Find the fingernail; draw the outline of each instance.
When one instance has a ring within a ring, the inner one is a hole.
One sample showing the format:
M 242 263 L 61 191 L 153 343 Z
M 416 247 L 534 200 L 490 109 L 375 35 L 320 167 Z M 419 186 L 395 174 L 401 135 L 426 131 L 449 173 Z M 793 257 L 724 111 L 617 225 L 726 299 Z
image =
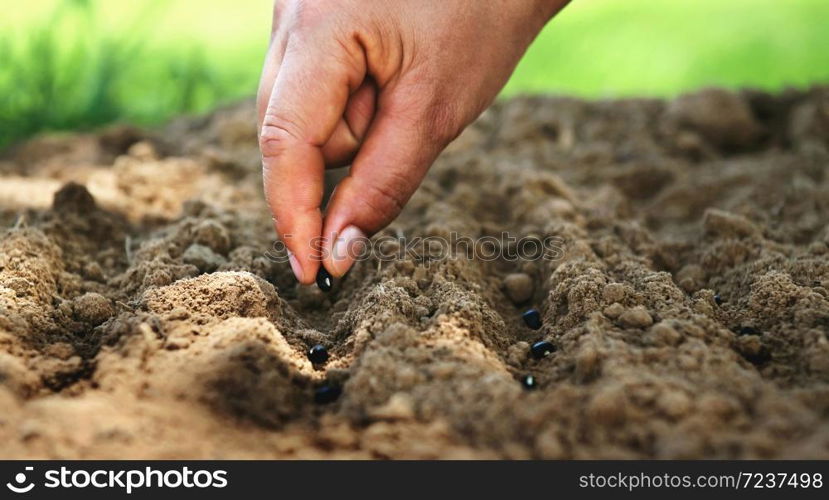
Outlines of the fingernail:
M 297 258 L 291 253 L 289 253 L 289 262 L 293 272 L 297 280 L 301 281 L 303 275 L 303 271 L 301 266 Z
M 332 251 L 331 259 L 333 271 L 336 276 L 341 276 L 347 272 L 356 258 L 360 256 L 365 248 L 366 236 L 360 229 L 352 225 L 345 228 L 337 237 L 333 246 Z

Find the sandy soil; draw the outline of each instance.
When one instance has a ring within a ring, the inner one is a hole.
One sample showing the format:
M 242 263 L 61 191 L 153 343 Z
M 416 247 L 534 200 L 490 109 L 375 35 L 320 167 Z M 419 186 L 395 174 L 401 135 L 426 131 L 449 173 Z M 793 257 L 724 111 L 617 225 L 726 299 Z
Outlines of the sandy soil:
M 590 102 L 558 98 L 519 99 L 497 104 L 448 149 L 402 215 L 383 236 L 499 235 L 561 237 L 563 253 L 555 260 L 428 259 L 415 253 L 395 262 L 363 261 L 328 294 L 295 285 L 287 265 L 268 258 L 274 235 L 262 200 L 252 104 L 247 102 L 199 119 L 183 119 L 155 132 L 117 126 L 96 134 L 43 137 L 7 152 L 0 161 L 0 454 L 4 458 L 265 458 L 269 457 L 406 458 L 752 458 L 829 456 L 829 88 L 775 95 L 708 90 L 671 101 L 645 100 Z M 325 383 L 342 386 L 342 396 L 331 405 L 314 404 L 314 389 Z M 304 352 L 317 342 L 329 346 L 332 359 L 323 367 L 312 367 Z M 524 326 L 520 313 L 533 305 L 541 311 L 545 324 L 538 332 Z M 542 339 L 554 343 L 557 352 L 539 361 L 529 356 L 529 344 Z M 525 390 L 519 381 L 527 373 L 537 378 L 537 390 Z

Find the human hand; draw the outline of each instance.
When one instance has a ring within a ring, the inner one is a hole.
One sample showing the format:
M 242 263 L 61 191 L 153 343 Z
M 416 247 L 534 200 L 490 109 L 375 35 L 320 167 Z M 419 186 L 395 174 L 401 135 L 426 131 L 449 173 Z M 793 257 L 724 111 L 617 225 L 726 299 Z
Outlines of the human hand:
M 440 152 L 489 105 L 506 82 L 523 53 L 546 22 L 569 1 L 562 0 L 276 0 L 272 36 L 260 84 L 257 102 L 265 195 L 274 216 L 276 230 L 291 253 L 291 266 L 300 283 L 312 284 L 321 264 L 334 276 L 340 277 L 352 266 L 356 243 L 386 226 L 399 214 Z M 349 174 L 338 184 L 323 216 L 321 209 L 324 169 L 352 164 Z M 322 248 L 312 245 L 322 237 Z

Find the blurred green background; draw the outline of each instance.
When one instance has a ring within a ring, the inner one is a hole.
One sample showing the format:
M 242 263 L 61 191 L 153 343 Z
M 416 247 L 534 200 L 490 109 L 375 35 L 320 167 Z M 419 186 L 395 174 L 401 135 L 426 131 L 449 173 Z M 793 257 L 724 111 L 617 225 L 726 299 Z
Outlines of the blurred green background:
M 151 126 L 179 113 L 204 112 L 222 103 L 254 94 L 269 33 L 272 0 L 0 0 L 0 143 L 0 147 L 43 130 L 89 129 L 118 120 Z M 552 92 L 588 97 L 669 96 L 705 85 L 748 86 L 772 90 L 829 82 L 829 0 L 575 0 L 541 34 L 504 90 L 504 94 Z

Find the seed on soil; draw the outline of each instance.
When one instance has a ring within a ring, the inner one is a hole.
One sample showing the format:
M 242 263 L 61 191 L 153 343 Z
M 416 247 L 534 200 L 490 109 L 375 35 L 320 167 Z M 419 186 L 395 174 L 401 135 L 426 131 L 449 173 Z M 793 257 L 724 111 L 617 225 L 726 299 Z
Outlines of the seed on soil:
M 530 348 L 530 352 L 533 358 L 538 359 L 542 359 L 554 352 L 555 352 L 556 348 L 553 344 L 547 341 L 540 341 L 533 344 Z
M 718 294 L 713 297 L 713 298 L 715 302 L 717 305 L 721 305 L 723 302 L 723 301 L 722 297 Z
M 327 384 L 316 388 L 314 395 L 314 399 L 315 403 L 320 405 L 332 403 L 338 399 L 342 392 L 342 390 L 339 386 Z
M 333 279 L 329 272 L 325 268 L 321 266 L 317 274 L 316 279 L 316 283 L 320 290 L 327 292 L 331 290 L 333 283 Z
M 737 330 L 738 335 L 760 335 L 760 331 L 755 328 L 750 326 L 742 326 Z
M 307 354 L 310 361 L 314 364 L 324 364 L 329 358 L 329 354 L 325 346 L 319 344 L 314 346 L 309 350 Z
M 760 336 L 756 335 L 741 335 L 737 337 L 734 348 L 746 360 L 755 365 L 762 365 L 771 360 L 771 351 L 763 342 Z
M 525 375 L 521 378 L 521 383 L 524 388 L 528 390 L 533 390 L 537 388 L 537 384 L 536 380 L 534 376 L 529 374 Z
M 534 309 L 531 309 L 523 313 L 522 317 L 525 323 L 528 327 L 532 329 L 537 330 L 541 328 L 542 324 L 541 316 L 538 310 Z
M 752 351 L 741 352 L 741 354 L 746 360 L 755 365 L 762 365 L 768 362 L 772 359 L 771 352 L 765 346 L 761 346 L 757 349 Z

